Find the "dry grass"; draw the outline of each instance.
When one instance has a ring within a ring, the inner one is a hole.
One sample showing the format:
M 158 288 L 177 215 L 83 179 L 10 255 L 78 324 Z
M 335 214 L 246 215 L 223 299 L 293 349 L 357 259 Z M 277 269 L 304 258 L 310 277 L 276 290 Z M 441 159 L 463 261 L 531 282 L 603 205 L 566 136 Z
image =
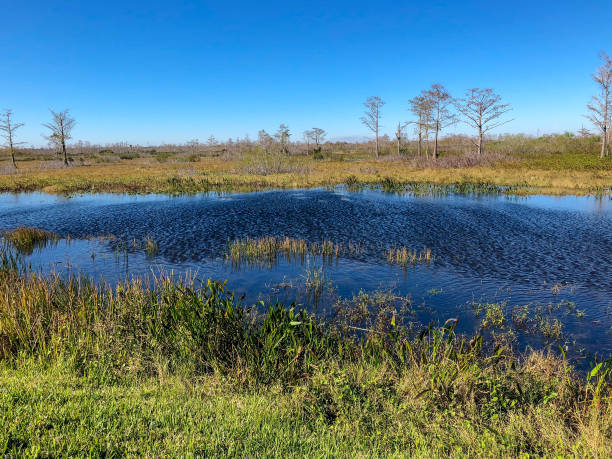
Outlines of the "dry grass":
M 55 193 L 86 192 L 191 192 L 215 190 L 258 190 L 272 188 L 302 188 L 328 186 L 348 183 L 359 184 L 378 184 L 388 178 L 400 183 L 433 184 L 443 186 L 462 184 L 485 184 L 503 187 L 516 187 L 511 192 L 521 194 L 541 193 L 546 194 L 573 194 L 580 195 L 598 193 L 612 188 L 612 169 L 605 165 L 598 168 L 583 168 L 580 162 L 556 163 L 545 163 L 524 161 L 504 162 L 486 166 L 453 167 L 452 161 L 443 159 L 438 163 L 421 164 L 401 159 L 389 160 L 357 160 L 353 161 L 329 160 L 318 161 L 309 159 L 306 167 L 298 172 L 274 173 L 263 175 L 244 173 L 237 162 L 215 158 L 203 158 L 197 163 L 186 162 L 160 163 L 143 157 L 106 164 L 88 165 L 56 169 L 40 169 L 40 161 L 21 162 L 19 172 L 0 175 L 0 191 L 31 191 L 38 190 Z M 445 160 L 450 167 L 439 167 Z

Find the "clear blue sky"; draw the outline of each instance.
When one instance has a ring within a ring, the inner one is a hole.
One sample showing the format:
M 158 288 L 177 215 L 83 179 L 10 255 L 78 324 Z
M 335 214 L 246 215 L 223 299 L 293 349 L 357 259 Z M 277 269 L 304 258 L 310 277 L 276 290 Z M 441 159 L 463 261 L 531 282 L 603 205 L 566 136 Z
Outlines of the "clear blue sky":
M 589 76 L 599 64 L 598 51 L 605 50 L 612 55 L 612 1 L 423 1 L 415 2 L 367 1 L 252 2 L 230 1 L 56 1 L 0 0 L 0 108 L 13 108 L 17 120 L 27 123 L 21 130 L 21 139 L 34 144 L 43 144 L 41 123 L 48 121 L 48 108 L 70 108 L 78 123 L 73 137 L 97 143 L 120 141 L 135 143 L 183 142 L 193 138 L 254 136 L 261 127 L 273 132 L 284 121 L 298 138 L 303 130 L 315 126 L 327 129 L 330 138 L 368 135 L 359 121 L 363 101 L 372 94 L 387 100 L 383 115 L 384 131 L 391 133 L 398 121 L 410 119 L 406 101 L 434 82 L 443 83 L 455 97 L 470 87 L 493 87 L 513 106 L 515 121 L 501 129 L 505 132 L 543 133 L 577 129 L 584 123 L 584 106 L 595 89 Z

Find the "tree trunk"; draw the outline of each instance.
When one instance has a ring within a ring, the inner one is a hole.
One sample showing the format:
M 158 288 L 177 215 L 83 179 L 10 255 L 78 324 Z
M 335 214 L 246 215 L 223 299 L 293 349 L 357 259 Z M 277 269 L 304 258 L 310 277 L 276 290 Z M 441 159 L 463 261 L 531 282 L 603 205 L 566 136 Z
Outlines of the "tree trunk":
M 433 159 L 437 159 L 438 155 L 438 132 L 439 130 L 437 126 L 436 125 L 434 144 Z
M 397 141 L 397 154 L 398 158 L 400 156 L 401 142 L 401 123 L 398 123 L 398 127 L 396 135 Z
M 378 127 L 376 130 L 375 136 L 376 134 L 376 157 L 378 160 L 379 156 L 379 142 L 378 131 Z
M 419 127 L 418 136 L 418 156 L 420 157 L 422 154 L 422 132 L 420 128 Z
M 604 130 L 602 134 L 602 145 L 600 157 L 603 158 L 607 155 L 607 132 L 604 128 Z
M 13 148 L 11 148 L 11 156 L 12 164 L 15 169 L 17 169 L 16 160 L 15 161 L 15 156 Z
M 67 166 L 68 166 L 67 152 L 66 149 L 65 141 L 62 141 L 62 148 L 64 159 L 64 165 Z
M 483 143 L 483 134 L 481 129 L 479 129 L 478 148 L 478 155 L 482 155 L 483 151 L 482 147 Z

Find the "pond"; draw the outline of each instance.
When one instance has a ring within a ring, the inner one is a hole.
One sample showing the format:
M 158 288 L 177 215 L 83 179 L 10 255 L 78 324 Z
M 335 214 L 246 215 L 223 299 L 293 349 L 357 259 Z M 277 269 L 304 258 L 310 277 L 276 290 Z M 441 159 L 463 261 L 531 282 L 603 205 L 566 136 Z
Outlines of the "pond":
M 539 347 L 561 348 L 578 362 L 612 354 L 612 202 L 609 197 L 491 196 L 417 196 L 390 194 L 375 190 L 350 191 L 341 186 L 333 189 L 296 190 L 238 194 L 215 193 L 184 196 L 91 194 L 68 197 L 36 193 L 0 195 L 0 229 L 7 230 L 20 226 L 38 227 L 68 237 L 24 256 L 36 271 L 81 274 L 112 283 L 143 274 L 151 278 L 163 271 L 178 276 L 188 273 L 197 279 L 227 280 L 227 286 L 247 303 L 279 301 L 289 304 L 293 302 L 325 318 L 338 312 L 340 302 L 364 293 L 383 292 L 410 304 L 411 324 L 441 324 L 450 318 L 459 318 L 458 331 L 487 335 L 511 332 L 518 348 Z M 313 245 L 329 240 L 342 249 L 328 257 L 309 252 L 297 257 L 282 256 L 260 263 L 227 260 L 228 242 L 243 238 L 269 237 L 302 239 Z M 387 250 L 404 247 L 419 254 L 429 248 L 433 259 L 404 265 L 388 262 Z M 154 250 L 147 250 L 146 240 L 154 241 Z

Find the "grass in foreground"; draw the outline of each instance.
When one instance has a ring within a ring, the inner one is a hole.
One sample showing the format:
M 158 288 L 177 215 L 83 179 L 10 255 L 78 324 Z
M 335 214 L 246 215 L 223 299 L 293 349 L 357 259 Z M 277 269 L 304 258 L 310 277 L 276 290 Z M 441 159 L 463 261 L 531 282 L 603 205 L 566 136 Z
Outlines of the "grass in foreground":
M 18 271 L 5 255 L 0 278 L 0 453 L 9 455 L 96 456 L 144 455 L 157 456 L 214 455 L 240 456 L 341 455 L 555 455 L 610 456 L 612 428 L 611 361 L 600 363 L 585 378 L 575 374 L 567 362 L 553 355 L 534 351 L 519 357 L 503 346 L 492 350 L 477 336 L 470 340 L 454 333 L 454 319 L 439 327 L 429 327 L 414 335 L 401 325 L 402 299 L 380 299 L 380 310 L 361 307 L 367 300 L 343 305 L 360 311 L 340 314 L 336 320 L 323 324 L 306 314 L 277 304 L 258 310 L 243 307 L 222 285 L 211 281 L 200 287 L 189 281 L 160 277 L 151 286 L 141 278 L 112 288 L 82 279 L 43 278 Z

